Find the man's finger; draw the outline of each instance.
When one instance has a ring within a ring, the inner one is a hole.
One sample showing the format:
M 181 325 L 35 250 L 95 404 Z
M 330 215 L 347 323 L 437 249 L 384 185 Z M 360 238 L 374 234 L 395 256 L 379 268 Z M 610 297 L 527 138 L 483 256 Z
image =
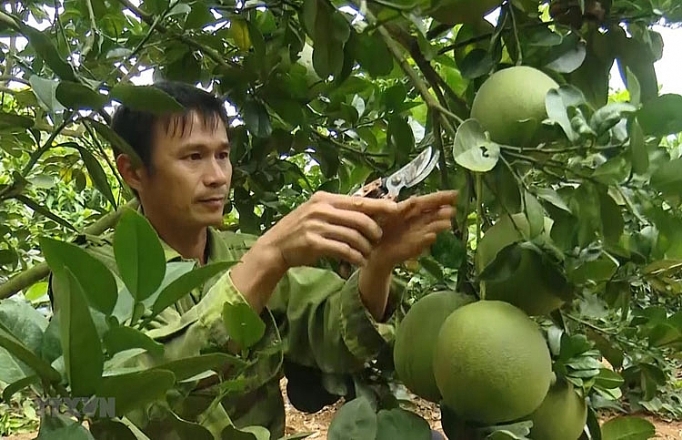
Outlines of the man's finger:
M 335 194 L 330 197 L 328 201 L 331 205 L 337 208 L 342 209 L 360 212 L 371 216 L 392 215 L 398 213 L 398 204 L 392 200 L 367 198 L 358 196 L 352 196 Z
M 359 252 L 346 243 L 322 237 L 319 238 L 314 245 L 316 252 L 322 255 L 346 261 L 357 266 L 364 266 L 368 260 Z
M 320 233 L 324 237 L 336 241 L 345 243 L 365 257 L 368 257 L 372 250 L 372 244 L 359 232 L 357 230 L 341 226 L 331 224 L 327 224 Z
M 362 234 L 369 242 L 376 243 L 381 239 L 383 232 L 381 228 L 374 219 L 363 213 L 340 209 L 327 205 L 325 208 L 320 210 L 318 215 L 321 220 L 328 224 L 332 224 L 341 226 L 355 230 Z
M 421 208 L 423 210 L 435 209 L 436 208 L 443 205 L 453 205 L 456 203 L 458 196 L 458 191 L 439 191 L 432 193 L 423 195 L 416 197 L 416 202 Z
M 453 206 L 457 200 L 458 195 L 458 191 L 438 191 L 438 192 L 412 197 L 399 203 L 398 209 L 403 216 L 411 217 L 417 214 L 436 210 L 442 206 Z

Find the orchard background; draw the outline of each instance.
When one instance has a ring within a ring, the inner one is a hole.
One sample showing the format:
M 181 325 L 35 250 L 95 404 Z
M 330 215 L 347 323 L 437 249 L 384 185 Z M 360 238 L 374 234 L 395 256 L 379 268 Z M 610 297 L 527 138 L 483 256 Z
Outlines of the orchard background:
M 247 1 L 120 0 L 8 1 L 0 13 L 2 68 L 0 75 L 0 324 L 0 436 L 38 428 L 30 394 L 70 395 L 78 369 L 87 370 L 93 351 L 47 324 L 45 245 L 50 239 L 82 244 L 113 228 L 133 197 L 115 175 L 110 144 L 126 147 L 108 128 L 111 106 L 117 102 L 151 110 L 174 105 L 166 96 L 130 82 L 141 74 L 193 83 L 223 96 L 234 111 L 231 133 L 234 173 L 231 202 L 225 209 L 224 228 L 260 234 L 317 190 L 348 193 L 364 182 L 399 168 L 427 144 L 441 150 L 440 167 L 416 190 L 458 189 L 461 197 L 451 233 L 441 235 L 429 254 L 395 273 L 409 281 L 409 292 L 395 318 L 397 323 L 415 301 L 432 290 L 451 289 L 477 295 L 481 278 L 474 265 L 475 248 L 487 229 L 506 213 L 525 213 L 533 226 L 545 216 L 553 219 L 552 246 L 540 250 L 572 292 L 562 309 L 544 318 L 556 371 L 588 395 L 590 438 L 651 439 L 655 428 L 642 414 L 670 420 L 682 417 L 679 371 L 682 345 L 682 214 L 682 163 L 679 134 L 682 130 L 682 96 L 660 93 L 654 64 L 666 50 L 653 24 L 672 26 L 682 21 L 682 4 L 674 0 L 512 0 L 488 3 L 500 6 L 486 22 L 482 12 L 464 25 L 451 23 L 483 1 L 466 0 L 434 21 L 433 8 L 448 3 L 411 0 L 285 0 Z M 475 92 L 493 72 L 516 64 L 540 68 L 563 87 L 547 99 L 547 121 L 524 121 L 526 140 L 522 146 L 494 143 L 468 121 Z M 414 401 L 395 379 L 389 352 L 357 376 L 325 378 L 318 397 L 296 401 L 296 406 L 313 413 L 341 397 L 361 397 L 376 412 Z M 375 431 L 387 423 L 349 405 L 333 422 L 328 438 L 342 439 L 353 429 Z M 68 428 L 73 438 L 93 438 L 62 420 L 43 424 L 40 437 Z M 514 266 L 513 246 L 486 276 L 500 279 Z M 527 431 L 517 425 L 490 438 L 526 438 Z M 134 253 L 155 246 L 143 232 L 128 252 Z M 609 86 L 614 65 L 627 89 L 615 92 Z M 78 279 L 83 288 L 73 298 L 86 298 L 95 281 Z M 68 379 L 71 391 L 54 386 L 54 370 Z M 71 254 L 53 247 L 53 266 Z M 606 412 L 612 421 L 607 429 L 598 429 L 598 420 Z M 144 225 L 129 217 L 125 225 L 144 231 Z M 343 275 L 344 267 L 322 261 Z M 243 438 L 264 438 L 257 430 Z M 84 320 L 88 308 L 73 312 Z M 541 141 L 530 135 L 541 128 Z

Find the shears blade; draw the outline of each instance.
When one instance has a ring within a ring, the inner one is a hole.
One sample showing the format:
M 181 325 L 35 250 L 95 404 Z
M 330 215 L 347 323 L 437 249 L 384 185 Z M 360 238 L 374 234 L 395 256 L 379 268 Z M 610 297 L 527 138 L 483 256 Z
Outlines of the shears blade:
M 435 167 L 438 162 L 440 151 L 431 149 L 433 147 L 427 147 L 414 159 L 400 169 L 389 176 L 384 178 L 380 178 L 364 186 L 352 195 L 365 197 L 397 199 L 402 189 L 412 187 L 424 180 L 431 172 Z
M 414 186 L 424 180 L 434 168 L 438 160 L 440 152 L 435 149 L 435 155 L 432 147 L 427 147 L 413 160 L 405 166 L 387 178 L 385 184 L 389 194 L 393 198 L 397 197 L 400 192 L 403 188 L 409 188 Z

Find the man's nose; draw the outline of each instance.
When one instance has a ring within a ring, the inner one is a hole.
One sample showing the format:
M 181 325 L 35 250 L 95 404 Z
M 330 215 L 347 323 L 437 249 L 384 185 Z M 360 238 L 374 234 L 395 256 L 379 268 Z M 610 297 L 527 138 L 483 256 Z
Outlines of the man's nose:
M 205 182 L 207 186 L 222 186 L 227 184 L 227 170 L 225 166 L 219 160 L 218 162 L 215 158 L 211 158 L 207 166 L 207 169 L 205 173 Z

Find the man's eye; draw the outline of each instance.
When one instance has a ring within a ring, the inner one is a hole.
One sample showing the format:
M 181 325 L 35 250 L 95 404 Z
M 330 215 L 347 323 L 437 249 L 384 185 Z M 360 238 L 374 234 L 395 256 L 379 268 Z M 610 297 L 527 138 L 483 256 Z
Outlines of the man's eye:
M 200 160 L 201 158 L 201 154 L 199 153 L 193 153 L 189 155 L 189 158 L 192 160 Z
M 224 160 L 229 158 L 229 152 L 226 151 L 219 153 L 219 155 L 218 155 L 220 159 Z

